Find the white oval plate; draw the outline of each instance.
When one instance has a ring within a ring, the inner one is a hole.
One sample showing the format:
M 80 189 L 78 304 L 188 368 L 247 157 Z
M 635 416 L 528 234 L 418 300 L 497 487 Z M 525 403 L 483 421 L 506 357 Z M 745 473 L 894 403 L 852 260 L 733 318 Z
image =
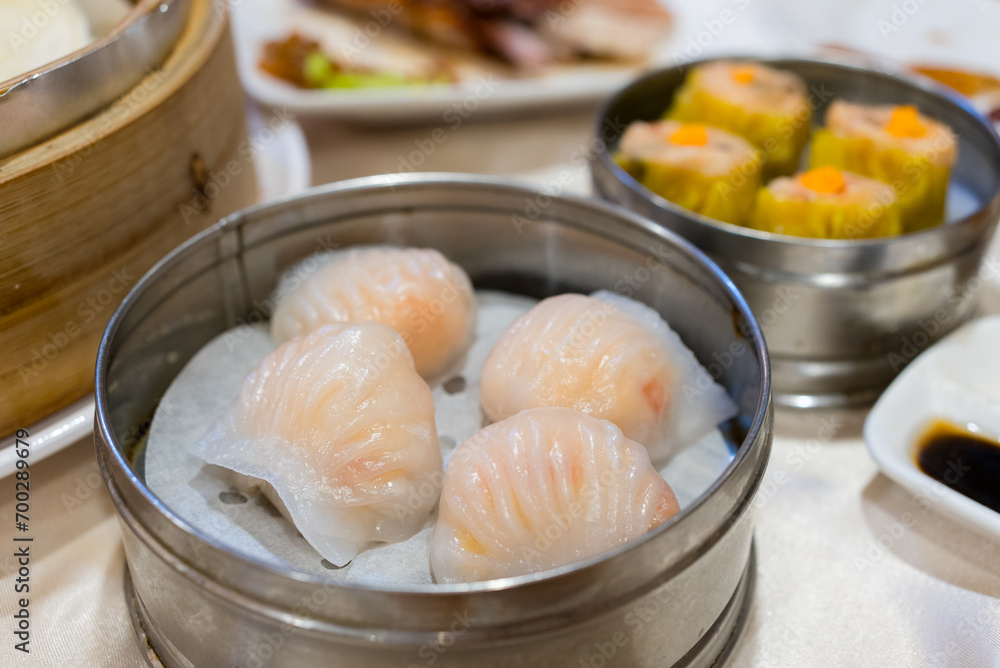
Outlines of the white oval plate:
M 254 163 L 258 184 L 258 200 L 262 202 L 293 194 L 311 186 L 311 162 L 305 138 L 300 125 L 283 117 L 270 117 L 265 113 L 250 106 L 247 110 L 249 136 L 259 138 L 255 145 L 258 149 Z M 88 436 L 93 430 L 95 406 L 94 398 L 92 394 L 33 425 L 28 425 L 30 449 L 30 462 L 34 463 Z M 15 436 L 12 434 L 0 440 L 0 479 L 16 471 Z M 272 138 L 265 142 L 265 128 L 274 134 Z
M 917 496 L 926 499 L 943 513 L 992 535 L 1000 536 L 1000 514 L 933 479 L 919 470 L 914 459 L 914 446 L 922 431 L 934 420 L 941 419 L 963 426 L 972 426 L 985 437 L 1000 439 L 1000 316 L 990 316 L 970 322 L 946 337 L 912 362 L 895 380 L 876 403 L 864 424 L 864 437 L 870 453 L 887 476 Z
M 360 63 L 367 55 L 370 64 L 418 60 L 426 55 L 418 44 L 375 20 L 352 19 L 305 0 L 241 0 L 233 5 L 232 30 L 239 74 L 246 91 L 259 102 L 296 113 L 337 118 L 366 124 L 442 120 L 456 129 L 471 115 L 500 115 L 522 110 L 561 106 L 601 100 L 637 76 L 642 70 L 665 65 L 683 46 L 681 36 L 690 25 L 696 28 L 692 34 L 705 27 L 692 21 L 701 13 L 687 3 L 663 1 L 675 19 L 672 31 L 665 36 L 658 52 L 646 64 L 582 63 L 553 66 L 536 76 L 514 79 L 505 77 L 501 67 L 485 62 L 466 63 L 460 54 L 455 58 L 463 63 L 460 81 L 454 84 L 358 89 L 304 90 L 261 71 L 258 65 L 264 43 L 298 32 L 320 42 L 327 52 L 353 59 L 356 52 Z

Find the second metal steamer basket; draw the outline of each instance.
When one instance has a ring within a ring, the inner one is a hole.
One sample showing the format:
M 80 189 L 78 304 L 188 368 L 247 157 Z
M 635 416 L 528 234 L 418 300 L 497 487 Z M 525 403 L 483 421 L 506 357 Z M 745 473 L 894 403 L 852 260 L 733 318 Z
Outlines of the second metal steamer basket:
M 1000 214 L 1000 141 L 990 124 L 969 106 L 927 80 L 908 79 L 856 66 L 814 60 L 757 60 L 768 66 L 795 72 L 808 82 L 814 123 L 821 123 L 826 106 L 835 98 L 874 104 L 915 104 L 922 112 L 951 125 L 959 139 L 959 158 L 951 176 L 975 201 L 975 210 L 958 221 L 894 238 L 850 241 L 808 239 L 767 233 L 718 221 L 690 212 L 650 192 L 621 169 L 612 158 L 623 128 L 633 121 L 658 119 L 695 62 L 645 75 L 615 94 L 600 111 L 596 130 L 603 146 L 590 161 L 594 190 L 602 198 L 625 206 L 682 235 L 716 261 L 742 292 L 764 329 L 771 355 L 775 399 L 778 404 L 799 407 L 837 407 L 870 404 L 913 356 L 973 316 L 981 294 L 972 288 Z
M 112 318 L 98 356 L 96 439 L 101 468 L 120 519 L 128 566 L 127 581 L 137 630 L 165 666 L 231 666 L 393 668 L 434 664 L 448 667 L 711 666 L 729 650 L 747 613 L 754 576 L 751 506 L 770 452 L 772 416 L 767 355 L 760 330 L 743 300 L 725 276 L 699 252 L 668 231 L 616 207 L 573 197 L 551 197 L 543 191 L 483 177 L 451 175 L 411 175 L 367 178 L 319 188 L 301 196 L 234 214 L 174 251 L 143 278 Z M 719 378 L 739 404 L 737 450 L 721 478 L 677 517 L 634 543 L 597 558 L 538 574 L 481 583 L 388 589 L 332 584 L 299 573 L 273 568 L 230 551 L 186 524 L 147 489 L 135 457 L 144 427 L 172 379 L 205 342 L 247 318 L 268 297 L 282 271 L 315 249 L 318 238 L 327 246 L 384 243 L 437 248 L 469 273 L 476 286 L 539 296 L 611 287 L 643 266 L 649 274 L 634 296 L 662 311 L 703 362 L 724 358 Z M 456 615 L 474 622 L 454 634 Z M 542 213 L 530 218 L 523 212 L 534 202 Z

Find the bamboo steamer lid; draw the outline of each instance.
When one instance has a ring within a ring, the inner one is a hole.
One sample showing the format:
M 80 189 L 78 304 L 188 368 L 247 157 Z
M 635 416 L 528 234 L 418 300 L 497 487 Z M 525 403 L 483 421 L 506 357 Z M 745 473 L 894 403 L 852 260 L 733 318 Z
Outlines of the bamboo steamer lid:
M 257 195 L 252 161 L 255 150 L 247 137 L 242 92 L 237 76 L 226 8 L 209 0 L 192 0 L 187 24 L 167 61 L 116 103 L 50 140 L 0 161 L 0 436 L 25 427 L 91 392 L 97 346 L 110 315 L 139 277 L 172 248 L 221 217 L 253 203 Z

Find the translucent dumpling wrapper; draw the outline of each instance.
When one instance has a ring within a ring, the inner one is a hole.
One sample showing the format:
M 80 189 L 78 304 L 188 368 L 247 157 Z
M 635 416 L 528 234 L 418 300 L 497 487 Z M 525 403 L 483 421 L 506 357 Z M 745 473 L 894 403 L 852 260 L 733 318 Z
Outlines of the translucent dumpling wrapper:
M 495 345 L 483 367 L 480 389 L 482 406 L 488 418 L 497 422 L 526 409 L 547 406 L 565 406 L 614 423 L 630 438 L 646 446 L 653 461 L 660 465 L 737 413 L 737 406 L 656 311 L 634 300 L 602 290 L 591 296 L 568 294 L 547 298 L 512 323 Z
M 472 285 L 466 273 L 436 250 L 382 246 L 361 246 L 308 258 L 286 275 L 278 289 L 278 305 L 271 320 L 272 336 L 277 344 L 307 333 L 325 324 L 351 322 L 377 321 L 393 329 L 401 335 L 409 348 L 418 372 L 427 379 L 438 377 L 462 356 L 474 335 L 477 311 Z
M 58 60 L 82 48 L 93 41 L 94 37 L 85 7 L 88 3 L 81 3 L 76 0 L 59 0 L 57 4 L 44 5 L 38 0 L 0 0 L 0 31 L 5 36 L 0 42 L 0 81 L 6 81 Z
M 594 556 L 639 538 L 680 512 L 677 500 L 668 483 L 655 470 L 643 445 L 627 439 L 616 425 L 567 408 L 540 408 L 528 410 L 485 428 L 456 449 L 449 460 L 440 503 L 439 517 L 431 536 L 430 553 L 432 573 L 438 583 L 468 582 L 516 576 L 565 565 Z
M 228 411 L 214 422 L 191 451 L 207 462 L 236 472 L 241 486 L 259 487 L 319 553 L 335 565 L 344 566 L 369 542 L 398 542 L 421 530 L 437 500 L 443 474 L 431 390 L 416 372 L 410 354 L 398 333 L 376 322 L 353 325 L 329 325 L 284 344 L 266 357 L 244 380 L 238 398 Z

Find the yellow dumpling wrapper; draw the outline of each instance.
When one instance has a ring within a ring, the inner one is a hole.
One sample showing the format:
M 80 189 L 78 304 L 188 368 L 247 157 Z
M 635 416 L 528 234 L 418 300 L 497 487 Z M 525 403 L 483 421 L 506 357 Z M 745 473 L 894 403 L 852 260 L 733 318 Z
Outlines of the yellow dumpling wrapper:
M 809 138 L 812 110 L 804 80 L 793 73 L 774 69 L 755 63 L 738 63 L 727 61 L 717 61 L 694 68 L 676 94 L 664 118 L 685 122 L 698 122 L 723 129 L 742 137 L 762 151 L 765 159 L 763 171 L 765 177 L 791 174 L 798 168 L 801 153 Z
M 810 167 L 832 166 L 876 179 L 890 185 L 894 190 L 905 231 L 915 231 L 939 224 L 944 220 L 950 171 L 957 158 L 957 141 L 950 128 L 922 115 L 913 107 L 857 105 L 837 100 L 832 104 L 826 115 L 827 127 L 815 131 L 810 153 Z
M 761 156 L 754 147 L 741 138 L 725 131 L 700 124 L 684 124 L 674 121 L 636 122 L 629 126 L 622 138 L 615 160 L 630 175 L 654 193 L 684 208 L 717 220 L 734 224 L 744 224 L 760 183 Z
M 778 178 L 759 191 L 750 224 L 753 228 L 768 232 L 809 238 L 851 240 L 876 238 L 897 235 L 902 232 L 898 205 L 891 187 L 876 180 L 828 167 L 821 167 L 795 176 Z

